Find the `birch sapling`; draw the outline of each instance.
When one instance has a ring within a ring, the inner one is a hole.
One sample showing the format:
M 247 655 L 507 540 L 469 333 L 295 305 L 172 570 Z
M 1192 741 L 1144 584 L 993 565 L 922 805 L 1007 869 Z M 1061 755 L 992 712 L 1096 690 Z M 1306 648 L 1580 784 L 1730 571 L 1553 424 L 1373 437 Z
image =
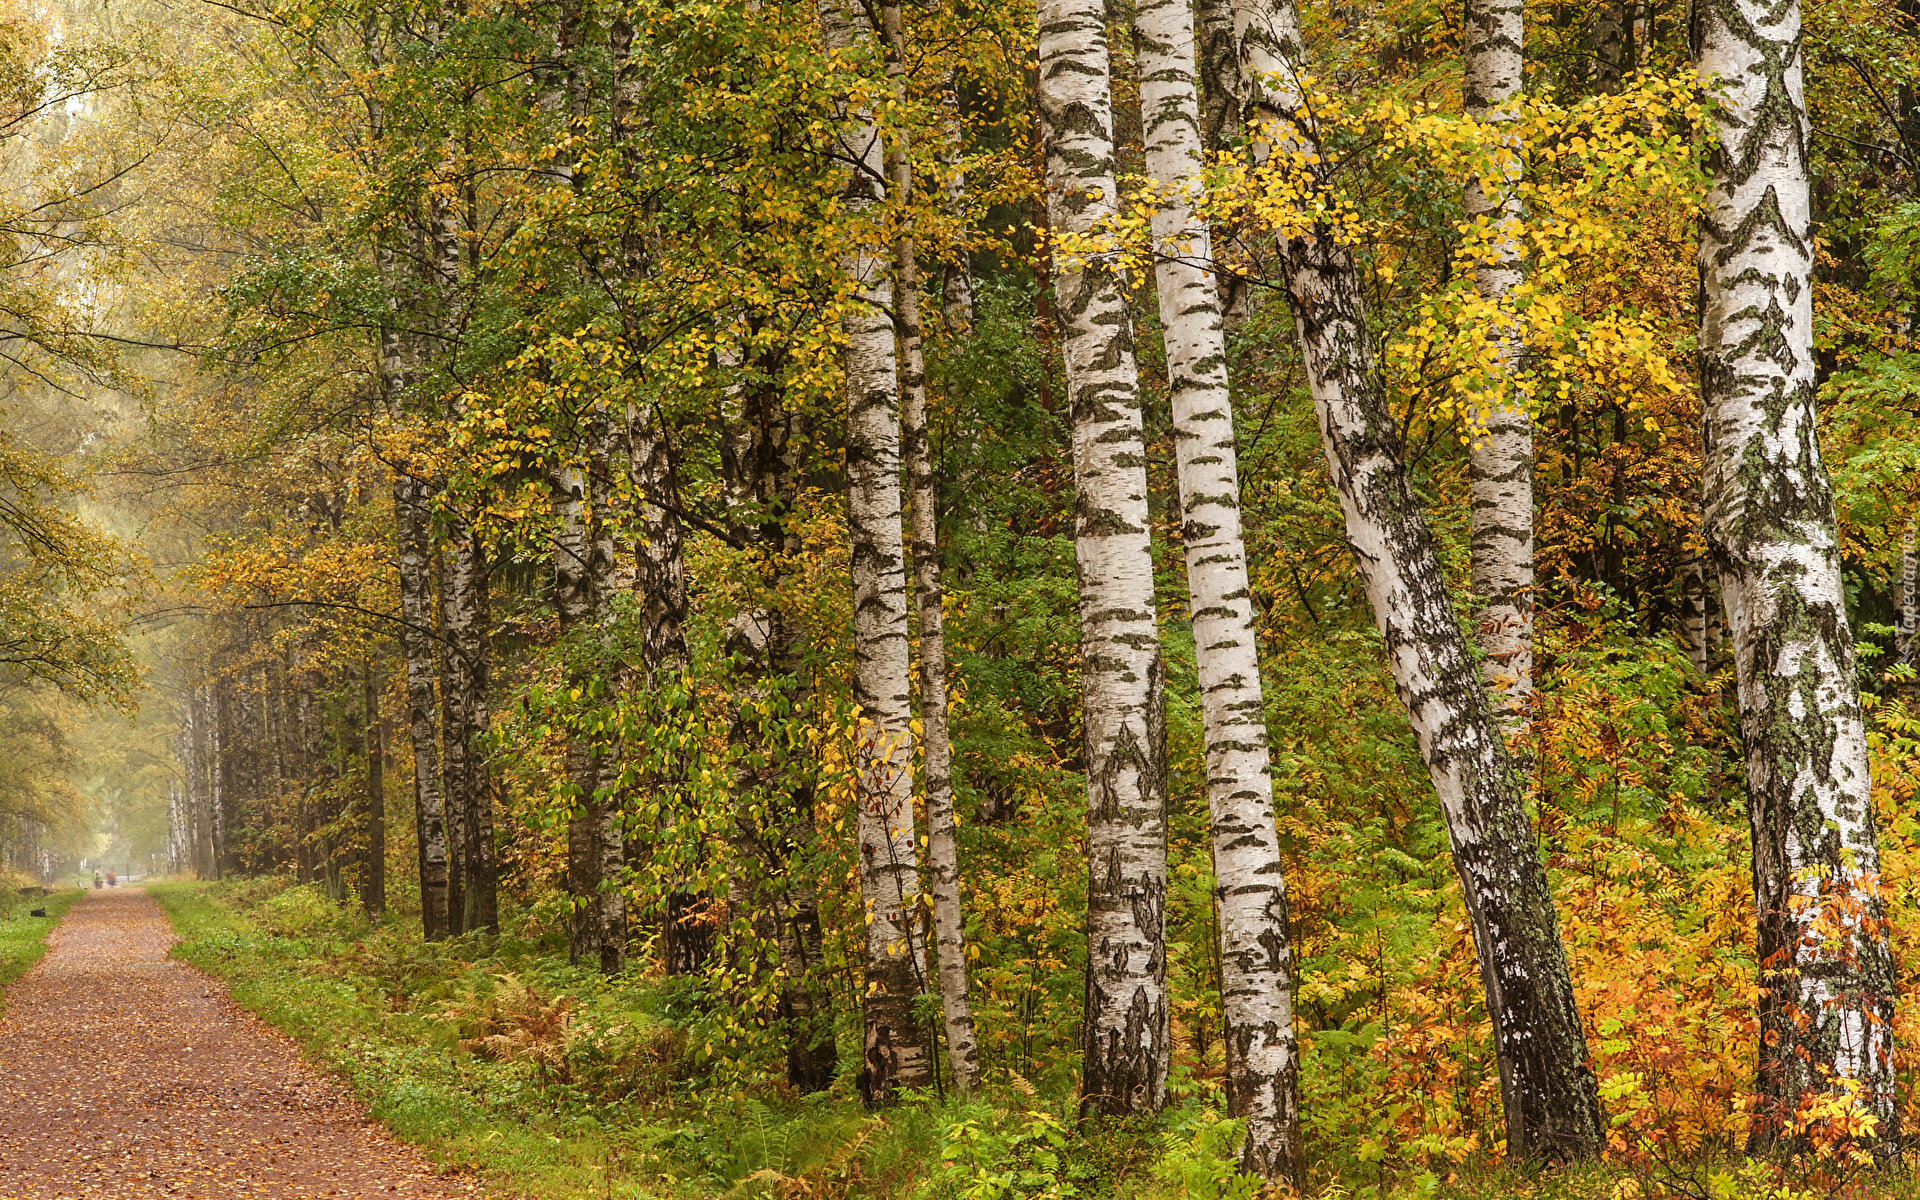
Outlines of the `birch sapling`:
M 1186 0 L 1140 0 L 1135 17 L 1146 167 L 1157 193 L 1152 223 L 1158 303 L 1164 334 L 1178 473 L 1181 517 L 1206 750 L 1207 784 L 1221 944 L 1221 996 L 1228 1112 L 1248 1123 L 1242 1168 L 1271 1180 L 1304 1184 L 1297 1100 L 1298 1059 L 1295 1038 L 1287 893 L 1274 813 L 1258 648 L 1241 522 L 1234 431 L 1219 288 L 1209 266 L 1213 257 L 1209 227 L 1192 209 L 1204 181 L 1195 24 Z
M 844 252 L 841 265 L 851 287 L 842 312 L 848 419 L 846 447 L 854 619 L 853 699 L 857 707 L 855 776 L 857 804 L 858 869 L 866 913 L 863 1095 L 872 1103 L 888 1103 L 900 1089 L 931 1085 L 932 1077 L 924 1030 L 913 1016 L 914 997 L 924 988 L 926 949 L 915 909 L 921 889 L 913 800 L 912 686 L 901 488 L 900 394 L 889 263 L 863 243 Z M 843 207 L 856 224 L 871 217 L 886 200 L 883 148 L 871 111 L 852 107 L 840 121 L 837 152 L 845 163 Z M 849 9 L 839 0 L 825 0 L 819 11 L 827 48 L 844 52 L 873 37 L 862 8 Z
M 1359 575 L 1385 643 L 1387 659 L 1442 809 L 1463 891 L 1493 1023 L 1510 1154 L 1520 1158 L 1580 1159 L 1600 1152 L 1603 1136 L 1597 1095 L 1547 878 L 1501 729 L 1457 621 L 1433 541 L 1408 479 L 1399 434 L 1381 388 L 1355 262 L 1325 224 L 1283 235 L 1279 258 L 1328 461 Z M 1297 12 L 1290 0 L 1265 0 L 1236 10 L 1236 30 L 1257 116 L 1265 131 L 1255 153 L 1266 163 L 1316 162 L 1315 175 L 1332 169 L 1320 152 L 1299 66 L 1304 62 Z
M 1703 408 L 1703 531 L 1717 572 L 1735 668 L 1747 769 L 1761 980 L 1758 1087 L 1772 1109 L 1751 1127 L 1750 1147 L 1772 1145 L 1803 1096 L 1849 1080 L 1878 1124 L 1870 1141 L 1879 1158 L 1897 1155 L 1899 1130 L 1891 1033 L 1897 986 L 1880 895 L 1877 833 L 1832 494 L 1816 435 L 1812 293 L 1814 248 L 1799 5 L 1796 0 L 1701 0 L 1692 26 L 1696 73 L 1712 104 L 1717 135 L 1698 251 L 1702 304 L 1699 342 Z
M 1080 609 L 1084 751 L 1088 793 L 1088 972 L 1083 1030 L 1082 1108 L 1115 1115 L 1158 1112 L 1166 1104 L 1171 1035 L 1165 947 L 1166 825 L 1163 688 L 1154 592 L 1140 389 L 1128 314 L 1114 251 L 1078 248 L 1053 262 L 1055 313 L 1069 392 L 1076 492 L 1075 543 Z M 1116 203 L 1111 75 L 1104 7 L 1098 0 L 1041 0 L 1038 10 L 1038 114 L 1046 163 L 1048 225 L 1054 237 L 1085 238 Z

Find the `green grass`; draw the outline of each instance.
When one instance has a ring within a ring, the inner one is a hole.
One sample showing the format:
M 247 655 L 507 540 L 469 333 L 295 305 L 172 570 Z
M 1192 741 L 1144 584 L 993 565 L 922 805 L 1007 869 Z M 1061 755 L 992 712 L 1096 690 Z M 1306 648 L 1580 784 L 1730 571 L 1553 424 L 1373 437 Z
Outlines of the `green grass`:
M 65 914 L 84 892 L 78 888 L 60 888 L 41 898 L 22 897 L 16 893 L 0 898 L 0 986 L 12 983 L 38 962 L 45 952 L 47 937 Z M 28 916 L 30 910 L 43 906 L 48 914 L 44 917 Z
M 167 883 L 148 887 L 182 939 L 173 955 L 226 981 L 236 1002 L 295 1039 L 311 1060 L 339 1077 L 369 1105 L 372 1116 L 445 1169 L 467 1171 L 503 1190 L 547 1200 L 650 1197 L 668 1195 L 635 1170 L 644 1163 L 630 1131 L 593 1127 L 600 1122 L 528 1110 L 515 1102 L 527 1089 L 497 1065 L 454 1055 L 439 1023 L 416 1011 L 396 1011 L 374 1004 L 363 989 L 323 969 L 311 941 L 269 932 L 223 897 L 219 884 Z M 607 1164 L 614 1164 L 611 1189 L 606 1180 Z
M 685 1049 L 700 1036 L 660 980 L 611 981 L 567 966 L 557 938 L 532 935 L 427 944 L 399 918 L 382 927 L 283 879 L 149 886 L 182 939 L 174 955 L 226 981 L 236 1001 L 297 1040 L 312 1062 L 335 1074 L 366 1101 L 373 1116 L 446 1169 L 469 1172 L 503 1194 L 548 1200 L 784 1200 L 1257 1200 L 1258 1188 L 1233 1173 L 1239 1134 L 1201 1095 L 1186 1099 L 1158 1120 L 1079 1122 L 1072 1096 L 998 1087 L 970 1104 L 919 1098 L 879 1113 L 867 1113 L 845 1091 L 798 1099 L 762 1082 L 730 1082 L 691 1069 Z M 1315 1186 L 1316 1200 L 1610 1200 L 1624 1196 L 1695 1195 L 1712 1200 L 1826 1200 L 1915 1196 L 1911 1180 L 1855 1180 L 1850 1188 L 1808 1190 L 1788 1172 L 1765 1163 L 1685 1164 L 1696 1180 L 1670 1180 L 1653 1165 L 1614 1161 L 1565 1171 L 1465 1170 L 1449 1175 L 1361 1175 Z M 530 984 L 548 1004 L 568 1004 L 575 1034 L 560 1065 L 478 1058 L 457 1043 L 477 1013 Z M 0 922 L 0 947 L 25 946 L 28 922 Z M 60 896 L 60 912 L 79 894 Z

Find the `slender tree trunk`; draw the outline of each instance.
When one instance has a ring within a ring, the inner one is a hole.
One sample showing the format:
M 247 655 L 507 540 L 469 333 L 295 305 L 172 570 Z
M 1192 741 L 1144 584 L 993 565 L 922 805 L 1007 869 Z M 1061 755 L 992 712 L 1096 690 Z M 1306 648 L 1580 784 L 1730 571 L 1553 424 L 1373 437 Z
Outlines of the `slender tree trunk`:
M 902 432 L 911 500 L 911 532 L 920 645 L 919 678 L 929 877 L 938 981 L 948 1054 L 956 1088 L 963 1096 L 972 1094 L 979 1082 L 978 1049 L 969 993 L 952 784 L 937 497 L 929 437 L 918 261 L 912 227 L 907 226 L 895 242 L 896 327 L 901 357 Z M 898 2 L 881 7 L 890 75 L 898 101 L 907 101 L 907 56 L 903 15 Z M 898 205 L 910 204 L 913 192 L 912 165 L 903 145 L 888 148 L 887 171 Z
M 1523 400 L 1503 384 L 1525 351 L 1517 327 L 1510 322 L 1491 336 L 1487 386 L 1502 393 L 1502 402 L 1475 413 L 1470 446 L 1472 587 L 1478 602 L 1477 639 L 1484 656 L 1482 671 L 1499 717 L 1510 730 L 1522 724 L 1532 689 L 1533 485 L 1532 422 Z M 1464 102 L 1469 117 L 1498 126 L 1514 119 L 1510 106 L 1522 89 L 1523 0 L 1467 0 L 1465 19 Z M 1482 297 L 1499 305 L 1524 278 L 1516 233 L 1524 214 L 1519 194 L 1521 167 L 1517 139 L 1505 138 L 1496 189 L 1490 194 L 1479 179 L 1468 180 L 1464 196 L 1466 216 L 1506 231 L 1496 242 L 1494 259 L 1475 263 L 1473 283 Z
M 366 842 L 367 864 L 363 885 L 362 905 L 369 914 L 377 919 L 386 913 L 386 886 L 385 729 L 380 700 L 382 689 L 370 660 L 364 658 L 361 663 L 363 715 L 365 734 L 367 783 L 366 788 Z
M 490 773 L 474 742 L 488 728 L 489 646 L 489 584 L 486 552 L 470 525 L 461 520 L 449 532 L 442 559 L 442 616 L 447 643 L 443 650 L 449 808 L 458 810 L 460 836 L 457 841 L 461 905 L 455 925 L 462 933 L 497 929 L 497 891 L 493 849 L 492 796 Z
M 1348 253 L 1324 228 L 1284 241 L 1279 254 L 1326 453 L 1360 576 L 1384 640 L 1387 656 L 1448 825 L 1494 1025 L 1510 1154 L 1517 1157 L 1574 1158 L 1597 1154 L 1603 1141 L 1597 1096 L 1547 878 L 1501 731 L 1452 610 L 1444 574 L 1406 473 L 1398 433 L 1380 388 L 1356 269 Z M 1297 79 L 1302 52 L 1297 15 L 1290 0 L 1280 0 L 1263 9 L 1238 9 L 1237 29 L 1249 74 L 1261 82 L 1256 102 L 1282 163 L 1319 150 Z
M 963 1095 L 971 1094 L 979 1082 L 978 1049 L 970 1003 L 952 786 L 937 497 L 929 437 L 918 260 L 912 228 L 907 227 L 895 243 L 896 328 L 900 338 L 903 441 L 912 502 L 911 532 L 920 641 L 920 691 L 931 904 L 945 1036 L 955 1084 Z M 898 100 L 907 100 L 907 52 L 902 9 L 896 2 L 882 6 L 890 77 Z M 972 324 L 970 281 L 964 272 L 946 279 L 947 320 L 958 333 Z M 909 205 L 913 192 L 912 165 L 903 145 L 889 148 L 887 168 L 897 204 Z
M 1902 542 L 1901 566 L 1897 592 L 1895 661 L 1910 667 L 1920 668 L 1920 522 L 1909 521 Z
M 913 1017 L 914 998 L 924 988 L 926 955 L 915 907 L 922 888 L 914 819 L 910 649 L 900 486 L 900 399 L 892 318 L 894 296 L 885 259 L 862 246 L 844 253 L 841 266 L 852 286 L 842 314 L 848 416 L 846 457 L 854 620 L 855 775 L 859 874 L 866 915 L 863 1095 L 872 1103 L 889 1103 L 898 1090 L 932 1084 L 925 1029 Z M 851 213 L 865 215 L 885 201 L 882 143 L 870 112 L 849 112 L 838 134 L 839 154 L 855 166 L 845 174 L 844 206 Z M 863 11 L 825 0 L 818 11 L 828 50 L 843 52 L 872 36 Z
M 449 880 L 448 845 L 435 715 L 436 703 L 434 682 L 435 630 L 427 485 L 404 472 L 396 476 L 395 501 L 401 600 L 401 637 L 408 706 L 408 733 L 413 755 L 424 930 L 429 941 L 445 938 L 450 932 L 447 904 Z
M 759 594 L 731 623 L 728 649 L 741 663 L 740 674 L 750 699 L 762 702 L 774 686 L 787 686 L 790 712 L 805 712 L 806 686 L 801 667 L 805 633 L 762 597 L 777 597 L 783 577 L 803 547 L 788 524 L 800 487 L 791 426 L 799 419 L 783 410 L 780 395 L 771 384 L 734 383 L 727 388 L 721 466 L 733 542 L 756 552 L 761 579 Z M 805 1095 L 830 1088 L 837 1064 L 830 998 L 814 969 L 822 962 L 823 942 L 816 891 L 811 880 L 790 870 L 794 856 L 815 844 L 814 792 L 777 750 L 760 780 L 743 771 L 741 794 L 772 784 L 766 822 L 775 832 L 754 828 L 744 814 L 736 815 L 737 837 L 754 845 L 764 869 L 750 900 L 757 929 L 764 908 L 771 919 L 764 923 L 775 940 L 780 960 L 780 1015 L 788 1040 L 787 1065 L 789 1084 Z M 736 723 L 734 739 L 758 745 L 762 731 L 749 721 Z M 746 359 L 741 353 L 724 365 L 738 369 Z M 766 711 L 758 703 L 741 709 Z
M 1166 839 L 1163 685 L 1155 607 L 1140 393 L 1131 335 L 1114 255 L 1105 252 L 1080 263 L 1054 263 L 1056 309 L 1071 402 L 1077 498 L 1075 536 L 1080 596 L 1083 722 L 1089 821 L 1088 971 L 1084 1025 L 1083 1108 L 1111 1114 L 1158 1112 L 1166 1103 L 1171 1034 L 1165 951 Z M 1104 7 L 1096 0 L 1040 0 L 1038 90 L 1047 164 L 1049 223 L 1058 234 L 1085 235 L 1115 204 L 1113 117 Z
M 1704 565 L 1699 558 L 1690 558 L 1682 568 L 1681 622 L 1683 639 L 1690 661 L 1697 672 L 1705 676 L 1708 669 L 1708 627 L 1707 594 Z
M 1248 1122 L 1242 1167 L 1264 1178 L 1305 1186 L 1300 1133 L 1287 893 L 1274 812 L 1256 629 L 1241 526 L 1236 453 L 1220 294 L 1209 266 L 1213 255 L 1209 226 L 1191 208 L 1204 183 L 1195 24 L 1186 0 L 1141 0 L 1134 13 L 1147 172 L 1162 194 L 1152 219 L 1158 304 L 1163 326 L 1177 461 L 1184 545 L 1202 710 L 1221 946 L 1221 992 L 1228 1112 Z
M 194 851 L 193 869 L 197 878 L 207 880 L 218 879 L 218 859 L 215 836 L 217 804 L 217 736 L 215 728 L 214 683 L 205 683 L 196 688 L 193 694 L 194 728 L 193 732 L 194 768 L 191 776 L 193 789 Z
M 441 777 L 448 850 L 448 882 L 446 894 L 448 935 L 453 938 L 465 933 L 465 862 L 468 851 L 467 812 L 467 744 L 463 735 L 465 723 L 465 677 L 452 644 L 447 612 L 453 603 L 448 569 L 452 543 L 458 536 L 456 529 L 444 530 L 433 566 L 434 591 L 439 601 L 436 611 L 435 661 L 442 765 Z M 448 525 L 457 525 L 458 518 L 449 514 Z
M 224 673 L 209 685 L 211 717 L 208 734 L 210 797 L 210 841 L 214 880 L 223 879 L 239 873 L 233 835 L 237 825 L 235 789 L 232 785 L 233 766 L 231 750 L 232 701 L 230 697 L 231 683 Z
M 1816 437 L 1812 313 L 1813 241 L 1798 2 L 1702 0 L 1693 25 L 1697 75 L 1718 99 L 1712 172 L 1699 248 L 1706 539 L 1719 576 L 1733 652 L 1746 754 L 1762 981 L 1759 1089 L 1775 1108 L 1752 1127 L 1752 1145 L 1768 1146 L 1805 1092 L 1831 1088 L 1827 1075 L 1859 1083 L 1863 1105 L 1881 1120 L 1872 1144 L 1882 1158 L 1897 1152 L 1899 1134 L 1891 1035 L 1897 984 L 1887 938 L 1863 717 L 1859 703 L 1832 496 Z M 1824 915 L 1846 933 L 1815 932 Z

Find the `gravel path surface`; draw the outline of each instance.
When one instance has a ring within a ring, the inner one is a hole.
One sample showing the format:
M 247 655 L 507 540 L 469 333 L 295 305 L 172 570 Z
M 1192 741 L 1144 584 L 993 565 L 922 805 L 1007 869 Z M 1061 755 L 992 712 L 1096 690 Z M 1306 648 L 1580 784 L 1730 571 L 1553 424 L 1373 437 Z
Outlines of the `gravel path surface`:
M 51 935 L 47 956 L 7 991 L 0 1042 L 0 1200 L 147 1197 L 471 1197 L 464 1181 L 436 1177 L 430 1163 L 371 1124 L 349 1095 L 302 1063 L 293 1044 L 234 1006 L 221 983 L 166 956 L 175 935 L 157 905 L 140 889 L 89 891 Z

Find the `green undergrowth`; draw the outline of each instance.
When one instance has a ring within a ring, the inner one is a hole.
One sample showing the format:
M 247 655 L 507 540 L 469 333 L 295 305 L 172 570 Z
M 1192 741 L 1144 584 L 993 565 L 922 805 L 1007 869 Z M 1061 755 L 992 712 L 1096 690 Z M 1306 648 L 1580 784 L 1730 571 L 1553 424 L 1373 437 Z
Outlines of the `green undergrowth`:
M 541 1198 L 646 1197 L 675 1200 L 1255 1200 L 1262 1191 L 1234 1168 L 1241 1131 L 1195 1086 L 1160 1121 L 1078 1121 L 1071 1096 L 1047 1094 L 1012 1075 L 970 1102 L 916 1096 L 880 1114 L 863 1110 L 843 1078 L 830 1093 L 800 1098 L 776 1086 L 727 1083 L 701 1075 L 689 1042 L 701 1036 L 683 996 L 657 977 L 614 982 L 566 965 L 564 947 L 552 934 L 428 943 L 397 918 L 379 927 L 310 888 L 271 880 L 150 885 L 181 938 L 174 955 L 227 981 L 235 1000 L 299 1041 L 311 1059 L 349 1084 L 397 1136 L 420 1147 L 446 1170 L 472 1173 L 501 1194 Z M 1663 1195 L 1662 1179 L 1609 1167 L 1528 1175 L 1501 1171 L 1346 1178 L 1314 1187 L 1319 1200 L 1407 1198 L 1602 1200 Z M 1812 1200 L 1812 1193 L 1778 1189 L 1779 1174 L 1720 1172 L 1698 1200 Z
M 65 914 L 83 893 L 79 888 L 52 889 L 46 896 L 22 896 L 16 888 L 8 887 L 0 896 L 0 986 L 12 983 L 38 962 L 45 952 L 47 937 Z M 40 918 L 29 915 L 35 908 L 45 908 L 46 915 Z

